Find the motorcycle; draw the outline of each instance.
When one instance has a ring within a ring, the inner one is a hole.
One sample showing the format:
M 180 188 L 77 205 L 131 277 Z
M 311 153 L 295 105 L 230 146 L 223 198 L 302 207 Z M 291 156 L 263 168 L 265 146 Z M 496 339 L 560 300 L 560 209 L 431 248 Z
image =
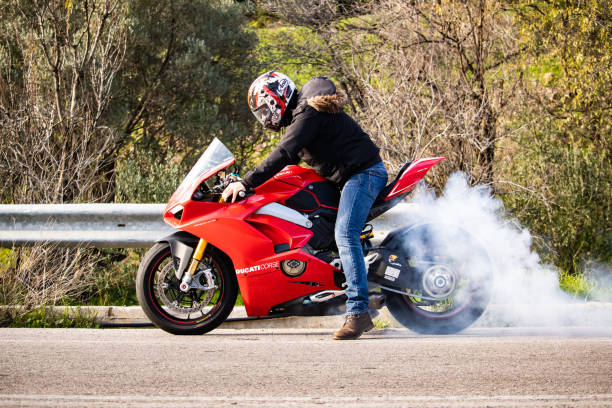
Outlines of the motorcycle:
M 286 167 L 272 178 L 232 204 L 224 202 L 220 195 L 228 184 L 241 178 L 232 171 L 236 159 L 223 143 L 215 138 L 171 197 L 164 211 L 164 220 L 179 231 L 162 239 L 150 248 L 142 260 L 136 277 L 136 291 L 141 308 L 157 327 L 174 334 L 202 334 L 214 329 L 227 319 L 235 304 L 239 290 L 248 317 L 320 316 L 345 313 L 345 278 L 334 240 L 334 225 L 340 194 L 336 186 L 309 169 L 294 165 Z M 361 237 L 369 284 L 370 306 L 372 310 L 386 306 L 394 318 L 404 326 L 419 333 L 444 334 L 457 332 L 471 325 L 483 312 L 489 300 L 491 289 L 491 263 L 483 246 L 463 228 L 431 220 L 413 220 L 407 224 L 390 231 L 378 245 L 373 244 L 374 231 L 371 224 L 365 224 Z M 367 222 L 380 216 L 404 199 L 430 169 L 444 157 L 418 159 L 405 164 L 396 176 L 381 192 L 371 208 Z

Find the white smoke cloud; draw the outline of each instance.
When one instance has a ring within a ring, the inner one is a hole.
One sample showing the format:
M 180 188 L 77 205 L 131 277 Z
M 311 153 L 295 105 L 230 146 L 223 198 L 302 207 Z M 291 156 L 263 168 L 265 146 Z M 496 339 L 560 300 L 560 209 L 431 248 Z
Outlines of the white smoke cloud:
M 553 266 L 543 264 L 536 252 L 532 250 L 532 237 L 529 231 L 505 213 L 501 202 L 492 196 L 489 188 L 468 186 L 465 174 L 455 173 L 450 177 L 442 195 L 438 197 L 430 190 L 422 188 L 415 192 L 410 206 L 400 206 L 394 213 L 402 212 L 405 222 L 413 223 L 417 220 L 430 221 L 453 226 L 449 229 L 438 228 L 440 236 L 436 238 L 452 251 L 452 257 L 470 257 L 470 249 L 465 250 L 465 244 L 472 246 L 476 241 L 484 247 L 492 263 L 495 285 L 489 310 L 484 319 L 495 319 L 497 324 L 515 326 L 561 326 L 587 324 L 612 325 L 612 318 L 601 312 L 594 311 L 576 304 L 577 300 L 560 290 L 557 272 Z M 453 242 L 457 237 L 447 233 L 453 229 L 467 231 L 475 241 Z M 603 276 L 611 276 L 604 268 L 597 273 Z

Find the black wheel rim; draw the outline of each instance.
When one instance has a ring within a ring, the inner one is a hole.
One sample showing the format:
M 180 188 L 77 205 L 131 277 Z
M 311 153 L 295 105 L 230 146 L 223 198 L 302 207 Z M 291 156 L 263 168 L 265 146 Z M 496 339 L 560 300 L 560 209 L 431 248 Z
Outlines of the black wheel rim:
M 403 301 L 413 310 L 420 315 L 432 319 L 444 319 L 449 318 L 463 311 L 471 304 L 475 294 L 478 292 L 478 285 L 471 279 L 462 272 L 461 267 L 457 265 L 449 266 L 448 263 L 444 263 L 444 269 L 453 271 L 454 279 L 456 279 L 456 286 L 449 295 L 439 299 L 433 299 L 429 297 L 421 291 L 415 290 L 408 294 L 402 296 Z M 435 269 L 440 264 L 430 266 L 430 269 Z
M 182 292 L 178 287 L 180 280 L 175 276 L 173 263 L 171 259 L 170 250 L 161 256 L 151 269 L 147 278 L 147 291 L 150 302 L 157 313 L 173 323 L 188 325 L 195 325 L 200 324 L 214 317 L 222 304 L 225 287 L 225 283 L 220 265 L 211 256 L 205 256 L 198 268 L 196 275 L 204 268 L 209 267 L 216 287 L 207 291 L 192 289 L 186 293 Z

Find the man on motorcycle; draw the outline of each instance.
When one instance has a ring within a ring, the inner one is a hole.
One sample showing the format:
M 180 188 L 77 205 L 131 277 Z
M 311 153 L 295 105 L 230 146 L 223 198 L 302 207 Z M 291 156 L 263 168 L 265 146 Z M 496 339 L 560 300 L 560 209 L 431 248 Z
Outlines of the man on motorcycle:
M 335 238 L 347 283 L 346 320 L 342 327 L 334 333 L 334 340 L 355 339 L 374 327 L 369 312 L 367 273 L 360 241 L 360 236 L 369 211 L 378 194 L 385 186 L 388 176 L 379 154 L 379 149 L 355 121 L 342 110 L 348 99 L 345 93 L 337 90 L 333 82 L 326 77 L 315 77 L 306 82 L 299 93 L 291 79 L 281 73 L 270 71 L 258 77 L 252 84 L 248 92 L 249 107 L 257 119 L 265 128 L 275 131 L 287 126 L 286 132 L 279 144 L 261 164 L 246 174 L 243 181 L 230 184 L 223 193 L 223 198 L 235 200 L 240 191 L 259 186 L 288 165 L 298 164 L 302 159 L 320 175 L 336 184 L 342 190 L 335 228 Z

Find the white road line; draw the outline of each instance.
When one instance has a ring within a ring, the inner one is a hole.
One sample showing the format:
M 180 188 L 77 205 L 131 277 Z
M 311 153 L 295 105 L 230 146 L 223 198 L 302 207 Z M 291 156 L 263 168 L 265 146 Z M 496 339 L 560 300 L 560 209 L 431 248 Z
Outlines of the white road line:
M 106 396 L 84 395 L 50 395 L 0 394 L 0 407 L 123 407 L 180 408 L 202 407 L 206 403 L 222 406 L 228 405 L 242 406 L 291 407 L 295 406 L 322 405 L 329 407 L 401 407 L 409 405 L 416 407 L 507 407 L 612 407 L 612 394 L 572 395 L 515 395 L 493 396 L 405 396 L 317 397 L 294 397 L 278 396 L 232 397 L 196 396 L 191 397 L 177 396 L 148 396 L 136 395 L 128 396 L 114 395 Z

